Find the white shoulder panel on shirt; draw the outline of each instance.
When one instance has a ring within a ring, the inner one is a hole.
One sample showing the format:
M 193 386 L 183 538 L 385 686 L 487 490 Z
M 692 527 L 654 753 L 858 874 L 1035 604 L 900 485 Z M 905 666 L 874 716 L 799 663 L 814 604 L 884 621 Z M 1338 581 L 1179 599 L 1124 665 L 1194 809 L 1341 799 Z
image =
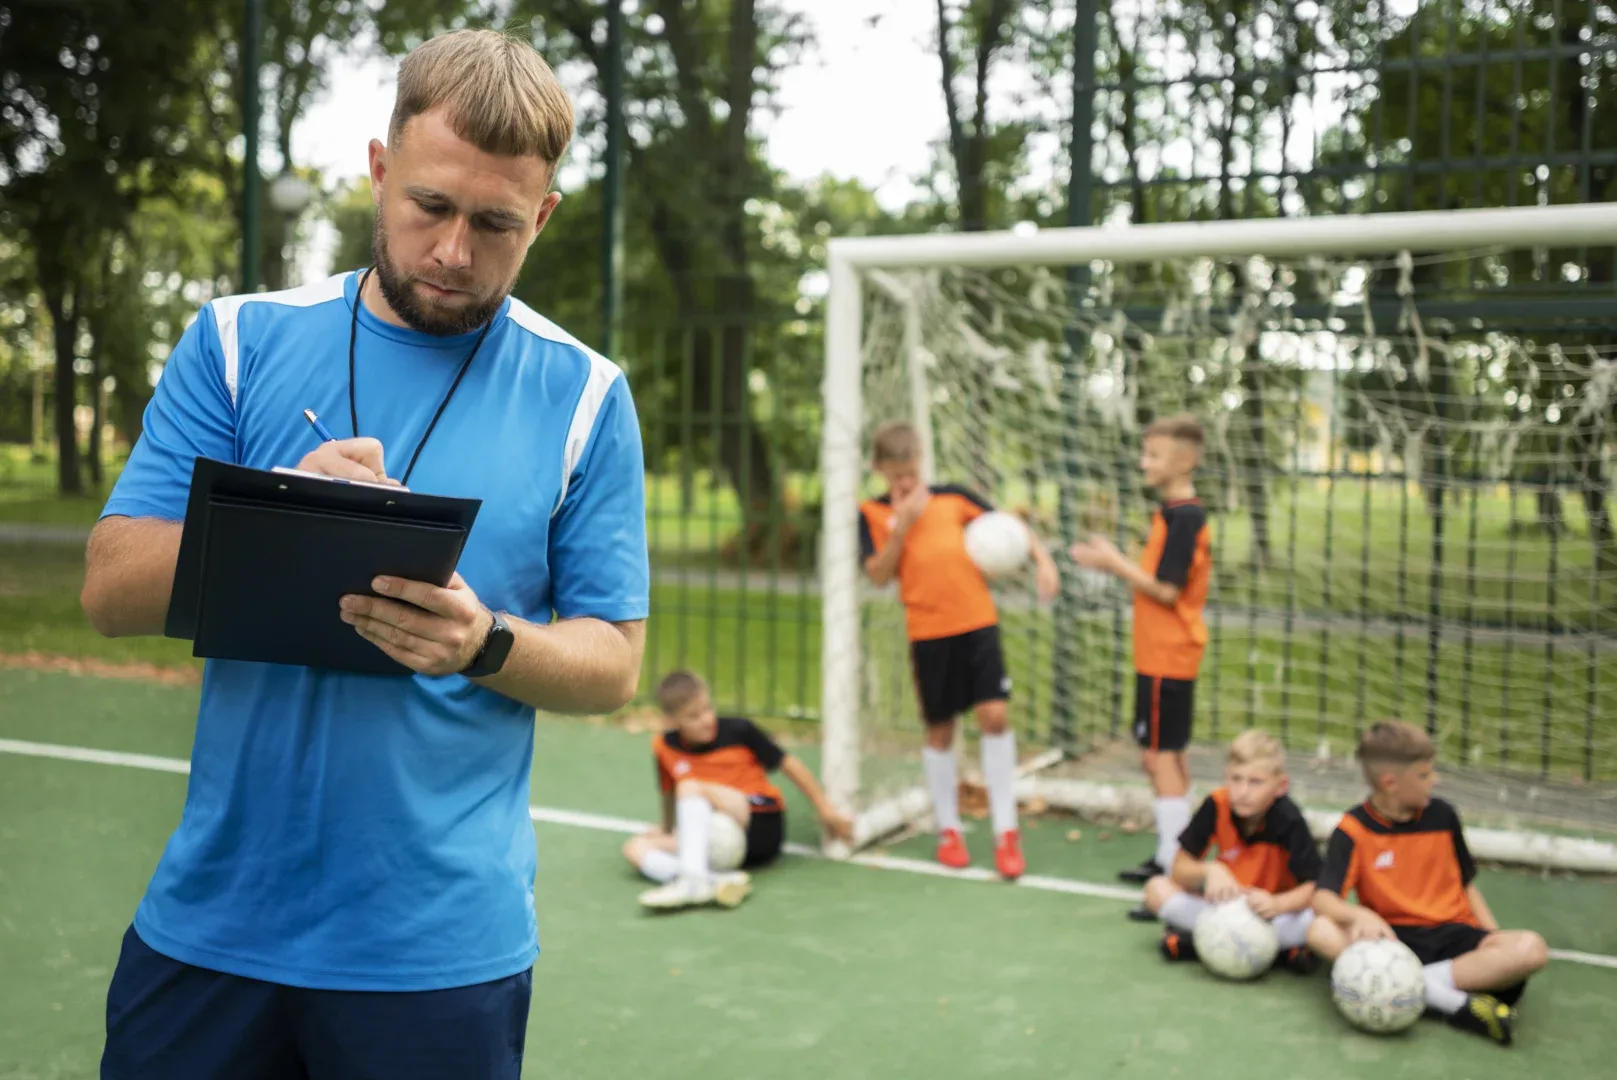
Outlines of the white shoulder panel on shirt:
M 573 347 L 581 351 L 590 363 L 589 375 L 573 413 L 564 444 L 564 455 L 559 495 L 551 516 L 559 510 L 566 495 L 571 476 L 580 461 L 592 430 L 610 387 L 622 374 L 618 366 L 588 347 L 556 324 L 513 297 L 508 310 L 508 317 L 530 332 L 548 340 Z
M 309 307 L 339 299 L 343 296 L 345 283 L 352 270 L 310 284 L 276 292 L 241 294 L 222 297 L 209 302 L 214 311 L 224 363 L 224 378 L 233 406 L 236 402 L 239 370 L 239 312 L 247 303 L 268 303 L 294 307 Z

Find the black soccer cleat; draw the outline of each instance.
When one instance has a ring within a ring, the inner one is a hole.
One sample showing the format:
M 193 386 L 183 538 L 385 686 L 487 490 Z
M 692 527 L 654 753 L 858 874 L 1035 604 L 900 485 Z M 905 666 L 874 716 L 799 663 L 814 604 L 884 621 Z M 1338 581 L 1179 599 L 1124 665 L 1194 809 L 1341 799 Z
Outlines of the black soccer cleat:
M 1279 957 L 1279 965 L 1296 974 L 1306 976 L 1312 974 L 1317 968 L 1317 958 L 1313 952 L 1305 947 L 1295 947 L 1283 951 Z
M 1120 871 L 1118 876 L 1122 881 L 1134 884 L 1144 884 L 1152 878 L 1163 875 L 1165 871 L 1156 861 L 1153 856 L 1137 866 Z
M 1467 1003 L 1463 1008 L 1448 1017 L 1448 1022 L 1459 1029 L 1487 1037 L 1504 1046 L 1511 1046 L 1513 1039 L 1512 1029 L 1515 1015 L 1511 1007 L 1489 994 L 1481 993 L 1468 994 Z
M 1165 932 L 1160 943 L 1160 950 L 1165 959 L 1172 961 L 1188 961 L 1198 959 L 1193 939 L 1189 934 L 1170 930 Z
M 1153 922 L 1158 921 L 1158 917 L 1156 913 L 1152 912 L 1149 907 L 1142 904 L 1129 909 L 1127 913 L 1128 918 L 1134 921 L 1145 922 Z

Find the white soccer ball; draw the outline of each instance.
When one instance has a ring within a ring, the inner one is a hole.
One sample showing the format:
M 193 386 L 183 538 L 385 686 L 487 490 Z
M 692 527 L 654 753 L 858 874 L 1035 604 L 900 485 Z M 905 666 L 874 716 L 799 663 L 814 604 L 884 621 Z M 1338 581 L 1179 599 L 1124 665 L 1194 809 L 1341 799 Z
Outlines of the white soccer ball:
M 1338 1009 L 1354 1026 L 1366 1031 L 1381 1034 L 1398 1032 L 1410 1027 L 1421 1017 L 1425 1008 L 1425 983 L 1421 963 L 1412 950 L 1397 940 L 1376 939 L 1354 942 L 1338 956 L 1331 969 L 1332 997 Z
M 1271 923 L 1252 912 L 1244 899 L 1237 899 L 1212 906 L 1198 918 L 1193 933 L 1193 940 L 1199 960 L 1208 970 L 1221 977 L 1237 980 L 1253 979 L 1267 971 L 1275 960 L 1279 947 L 1277 936 Z
M 738 869 L 744 861 L 746 850 L 746 835 L 741 826 L 733 819 L 722 813 L 715 811 L 710 819 L 708 845 L 708 862 L 711 870 L 725 872 Z
M 1030 533 L 1026 524 L 1016 515 L 1003 511 L 990 511 L 980 515 L 966 526 L 964 540 L 967 553 L 985 577 L 994 578 L 1016 571 L 1027 562 L 1030 552 Z

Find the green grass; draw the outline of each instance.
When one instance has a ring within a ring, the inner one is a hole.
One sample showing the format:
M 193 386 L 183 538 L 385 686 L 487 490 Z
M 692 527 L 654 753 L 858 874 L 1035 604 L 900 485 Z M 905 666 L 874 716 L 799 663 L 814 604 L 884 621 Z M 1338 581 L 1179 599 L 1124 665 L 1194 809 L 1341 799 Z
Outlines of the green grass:
M 618 855 L 619 836 L 541 824 L 537 902 L 542 943 L 528 1030 L 526 1076 L 574 1078 L 642 1075 L 677 1080 L 763 1073 L 778 1078 L 1052 1076 L 1266 1080 L 1321 1075 L 1354 1080 L 1603 1076 L 1617 1048 L 1608 1015 L 1617 972 L 1557 961 L 1535 979 L 1524 1002 L 1517 1045 L 1507 1052 L 1429 1021 L 1396 1038 L 1377 1038 L 1350 1031 L 1330 1006 L 1324 972 L 1304 980 L 1278 971 L 1248 985 L 1219 984 L 1194 967 L 1164 965 L 1154 953 L 1155 929 L 1126 922 L 1116 901 L 789 858 L 760 875 L 755 895 L 738 911 L 647 917 L 633 903 L 639 884 Z M 181 809 L 183 776 L 0 755 L 0 1077 L 12 1080 L 79 1080 L 97 1075 L 106 988 L 122 934 Z M 0 672 L 0 736 L 182 757 L 189 753 L 196 691 L 49 674 Z M 644 737 L 599 724 L 545 719 L 536 726 L 532 798 L 541 805 L 643 818 L 655 812 Z M 1617 953 L 1609 884 L 1485 870 L 1479 881 L 1504 923 L 1538 929 L 1554 947 Z M 1034 872 L 1079 880 L 1109 880 L 1114 867 L 1136 859 L 1145 838 L 1108 839 L 1091 827 L 1076 844 L 1065 839 L 1069 823 L 1030 822 L 1026 844 Z M 794 797 L 789 815 L 794 839 L 812 841 L 813 826 Z M 980 825 L 970 835 L 980 864 L 987 856 Z M 926 841 L 915 839 L 894 854 L 923 856 Z

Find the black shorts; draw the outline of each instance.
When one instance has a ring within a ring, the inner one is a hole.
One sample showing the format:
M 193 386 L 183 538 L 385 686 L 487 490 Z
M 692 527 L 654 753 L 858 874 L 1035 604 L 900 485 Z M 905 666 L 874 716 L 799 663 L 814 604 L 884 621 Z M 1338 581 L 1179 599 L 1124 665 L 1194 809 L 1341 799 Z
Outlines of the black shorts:
M 1137 675 L 1136 688 L 1136 712 L 1134 736 L 1143 749 L 1169 751 L 1183 751 L 1189 744 L 1192 722 L 1195 681 Z
M 521 1075 L 532 984 L 531 968 L 493 981 L 448 989 L 419 991 L 329 991 L 286 986 L 192 966 L 155 952 L 130 927 L 126 932 L 106 998 L 106 1034 L 99 1075 L 106 1080 L 148 1080 L 153 1077 L 193 1080 L 290 1080 L 310 1076 L 454 1077 L 458 1080 L 516 1080 Z
M 1011 685 L 1005 669 L 997 625 L 942 638 L 911 642 L 912 671 L 924 719 L 928 724 L 948 723 L 982 702 L 1009 699 Z
M 752 869 L 768 865 L 777 859 L 782 849 L 785 835 L 784 810 L 773 805 L 771 799 L 771 805 L 763 807 L 756 806 L 752 807 L 746 834 L 746 850 L 742 865 L 742 869 Z
M 1413 951 L 1422 964 L 1426 965 L 1454 959 L 1475 950 L 1491 932 L 1482 928 L 1462 923 L 1447 923 L 1434 926 L 1392 926 L 1393 930 L 1398 939 Z M 1525 980 L 1508 987 L 1487 992 L 1505 1004 L 1514 1006 L 1522 995 L 1526 984 Z

